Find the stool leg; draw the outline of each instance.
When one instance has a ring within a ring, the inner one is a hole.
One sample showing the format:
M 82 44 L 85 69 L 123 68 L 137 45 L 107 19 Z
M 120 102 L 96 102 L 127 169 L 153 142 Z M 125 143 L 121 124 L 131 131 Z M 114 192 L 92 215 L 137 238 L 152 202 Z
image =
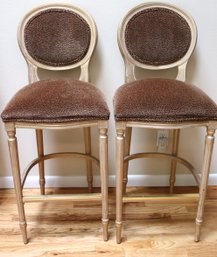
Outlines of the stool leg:
M 132 130 L 132 129 L 133 128 L 130 127 L 126 128 L 125 143 L 125 152 L 124 154 L 125 156 L 129 155 L 130 151 L 131 140 Z M 126 189 L 128 181 L 128 172 L 129 162 L 125 162 L 127 163 L 124 163 L 124 167 L 123 184 L 123 193 L 126 193 Z
M 14 184 L 18 209 L 19 217 L 19 222 L 22 235 L 24 244 L 28 243 L 27 236 L 27 232 L 26 228 L 27 224 L 26 223 L 24 206 L 23 199 L 21 183 L 20 170 L 18 152 L 17 140 L 16 136 L 16 132 L 15 128 L 11 129 L 7 129 L 8 139 L 9 150 L 13 176 Z
M 176 179 L 176 172 L 177 162 L 173 160 L 171 163 L 170 178 L 170 193 L 172 194 L 174 190 L 175 181 Z M 179 141 L 180 131 L 179 129 L 175 130 L 173 132 L 172 151 L 172 155 L 177 156 L 178 152 Z
M 207 187 L 209 174 L 211 160 L 213 147 L 214 141 L 214 136 L 215 130 L 213 129 L 208 128 L 206 137 L 205 144 L 204 158 L 202 171 L 201 176 L 200 188 L 199 195 L 199 200 L 197 213 L 196 220 L 195 243 L 196 241 L 197 243 L 200 239 L 200 234 L 201 226 L 203 221 L 204 205 L 205 200 L 206 196 Z
M 123 190 L 124 162 L 124 130 L 122 129 L 117 129 L 116 132 L 116 160 L 117 164 L 116 183 L 116 241 L 118 244 L 121 243 L 121 238 L 122 220 L 122 215 L 123 201 L 122 203 L 123 195 Z
M 39 158 L 44 156 L 44 152 L 43 139 L 43 131 L 39 129 L 36 129 L 36 134 L 37 146 L 38 156 Z M 40 180 L 39 178 L 40 189 L 41 195 L 44 195 L 45 193 L 45 180 L 44 165 L 44 161 L 40 161 L 39 164 L 39 174 Z
M 89 127 L 85 128 L 84 129 L 84 137 L 85 149 L 85 153 L 89 155 L 91 154 L 91 132 Z M 89 192 L 92 192 L 93 183 L 92 166 L 92 161 L 90 160 L 86 160 L 87 174 L 87 180 Z
M 102 204 L 102 221 L 103 233 L 103 237 L 104 241 L 107 241 L 108 239 L 108 192 L 108 143 L 107 128 L 100 128 L 99 142 L 99 146 L 100 166 L 100 172 L 101 184 Z

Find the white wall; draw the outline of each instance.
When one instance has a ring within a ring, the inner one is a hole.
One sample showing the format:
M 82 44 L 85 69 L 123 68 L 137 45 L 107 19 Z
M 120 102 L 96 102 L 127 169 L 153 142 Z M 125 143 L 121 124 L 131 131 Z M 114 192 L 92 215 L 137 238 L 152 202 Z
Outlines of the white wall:
M 124 65 L 117 44 L 116 33 L 119 22 L 122 16 L 132 7 L 143 2 L 142 0 L 111 0 L 107 1 L 97 0 L 75 0 L 71 1 L 58 1 L 77 5 L 89 12 L 95 19 L 98 29 L 98 43 L 97 48 L 91 63 L 91 79 L 94 84 L 104 92 L 111 112 L 109 138 L 109 170 L 110 174 L 115 174 L 115 147 L 114 140 L 115 136 L 114 123 L 112 108 L 112 98 L 117 87 L 123 83 L 124 79 Z M 217 61 L 217 18 L 216 14 L 217 2 L 213 0 L 201 1 L 199 5 L 197 0 L 166 0 L 168 1 L 161 1 L 175 4 L 187 11 L 193 16 L 198 27 L 198 43 L 188 67 L 188 82 L 195 84 L 209 94 L 217 103 L 216 75 Z M 28 83 L 27 76 L 27 67 L 18 47 L 16 36 L 17 27 L 20 20 L 27 11 L 41 4 L 54 2 L 49 0 L 30 0 L 26 1 L 22 0 L 8 0 L 1 2 L 0 29 L 1 34 L 0 47 L 0 72 L 1 76 L 0 83 L 0 110 L 2 111 L 6 104 L 16 91 Z M 180 146 L 180 155 L 193 162 L 196 167 L 200 168 L 202 158 L 204 133 L 201 129 L 185 129 L 181 136 L 182 142 Z M 71 131 L 56 132 L 46 131 L 45 134 L 46 152 L 78 149 L 83 150 L 83 145 L 81 144 L 82 132 L 75 130 Z M 82 161 L 76 160 L 73 163 L 68 160 L 62 161 L 59 160 L 46 163 L 46 175 L 64 176 L 81 175 L 85 175 L 85 166 Z M 18 131 L 19 144 L 21 159 L 21 166 L 24 167 L 30 160 L 36 156 L 35 135 L 34 131 L 25 130 L 25 134 L 23 131 Z M 132 163 L 130 167 L 130 173 L 135 175 L 144 174 L 168 174 L 169 166 L 167 162 L 163 161 L 156 162 L 140 160 Z M 140 129 L 136 129 L 133 136 L 134 142 L 132 149 L 135 151 L 144 149 L 155 150 L 156 146 L 156 131 L 144 131 Z M 11 174 L 5 129 L 2 122 L 0 124 L 0 171 L 1 181 L 5 181 L 5 177 L 10 176 Z M 215 147 L 211 169 L 211 173 L 217 173 L 217 151 Z M 42 78 L 56 75 L 52 73 L 41 72 Z M 97 140 L 97 131 L 93 129 L 93 142 Z M 94 143 L 93 152 L 97 155 L 98 150 L 97 145 Z M 160 75 L 167 76 L 174 76 L 174 71 Z M 184 168 L 179 166 L 179 172 L 185 172 Z M 0 182 L 0 186 L 7 186 L 4 182 Z M 36 170 L 31 174 L 37 174 Z

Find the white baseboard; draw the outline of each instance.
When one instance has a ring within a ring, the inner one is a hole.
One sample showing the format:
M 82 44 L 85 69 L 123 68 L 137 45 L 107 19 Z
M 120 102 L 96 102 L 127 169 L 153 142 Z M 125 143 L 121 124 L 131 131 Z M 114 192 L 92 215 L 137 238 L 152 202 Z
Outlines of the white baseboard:
M 46 176 L 46 186 L 49 187 L 86 187 L 87 183 L 86 182 L 86 176 Z M 128 186 L 168 186 L 169 175 L 129 175 Z M 178 174 L 176 177 L 176 186 L 192 186 L 196 185 L 193 177 L 189 174 Z M 39 188 L 38 176 L 29 176 L 26 181 L 25 188 Z M 11 176 L 5 177 L 0 177 L 0 188 L 13 188 L 13 180 Z M 210 174 L 209 179 L 209 185 L 217 185 L 217 174 Z M 109 186 L 114 188 L 115 184 L 115 176 L 110 174 L 109 179 Z M 94 176 L 94 186 L 97 187 L 100 185 L 100 180 L 99 176 Z

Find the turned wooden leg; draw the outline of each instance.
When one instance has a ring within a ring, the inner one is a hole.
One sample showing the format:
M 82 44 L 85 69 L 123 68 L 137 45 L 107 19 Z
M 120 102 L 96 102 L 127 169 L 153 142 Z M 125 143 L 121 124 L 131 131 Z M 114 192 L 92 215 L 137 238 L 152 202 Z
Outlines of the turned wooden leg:
M 205 147 L 203 164 L 201 176 L 200 186 L 199 195 L 199 200 L 197 214 L 196 219 L 196 223 L 195 240 L 197 243 L 200 239 L 200 233 L 201 227 L 203 220 L 204 206 L 206 195 L 208 181 L 210 166 L 212 154 L 213 147 L 214 141 L 214 137 L 215 129 L 209 128 L 208 127 L 205 143 Z
M 84 137 L 85 149 L 85 153 L 89 155 L 91 155 L 91 132 L 89 127 L 85 128 L 84 129 Z M 92 192 L 93 185 L 93 181 L 92 166 L 92 161 L 90 160 L 86 160 L 87 174 L 87 180 L 89 192 Z
M 43 131 L 39 129 L 36 129 L 36 133 L 37 145 L 38 156 L 39 158 L 44 156 L 44 152 L 43 139 Z M 44 166 L 44 162 L 43 160 L 39 162 L 39 174 L 40 180 L 39 178 L 40 189 L 41 195 L 44 195 L 45 193 L 45 179 Z
M 124 130 L 122 129 L 117 129 L 116 132 L 116 161 L 117 165 L 116 182 L 116 241 L 118 244 L 121 243 L 121 238 L 122 220 L 122 215 L 123 201 L 122 203 L 123 195 L 123 183 L 124 163 Z
M 172 194 L 174 190 L 174 187 L 176 178 L 176 174 L 177 162 L 173 160 L 171 162 L 170 179 L 170 193 Z M 174 156 L 177 156 L 178 152 L 179 141 L 180 131 L 179 129 L 175 130 L 173 132 L 172 151 L 172 155 Z
M 108 143 L 107 128 L 100 128 L 99 142 L 99 146 L 100 166 L 100 170 L 101 184 L 102 204 L 102 221 L 103 233 L 103 237 L 104 241 L 107 241 L 108 239 L 108 221 L 109 223 L 108 214 Z
M 130 127 L 126 128 L 125 143 L 125 150 L 124 155 L 127 156 L 128 156 L 130 152 L 131 138 L 132 133 L 132 129 L 133 128 Z M 128 172 L 129 162 L 125 162 L 124 164 L 124 168 L 123 183 L 123 191 L 124 195 L 126 193 L 126 189 L 128 181 Z
M 26 228 L 27 224 L 26 223 L 24 206 L 23 199 L 21 183 L 20 170 L 17 141 L 16 134 L 16 130 L 12 123 L 10 127 L 9 124 L 6 126 L 8 137 L 8 141 L 10 156 L 12 170 L 14 185 L 18 209 L 19 218 L 19 222 L 22 235 L 24 244 L 28 243 L 27 236 L 27 232 Z

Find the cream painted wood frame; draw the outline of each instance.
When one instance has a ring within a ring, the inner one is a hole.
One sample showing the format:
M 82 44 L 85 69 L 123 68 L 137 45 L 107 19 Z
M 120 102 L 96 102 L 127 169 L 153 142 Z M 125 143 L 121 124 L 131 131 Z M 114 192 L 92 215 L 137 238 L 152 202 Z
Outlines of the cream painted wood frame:
M 108 241 L 108 138 L 107 136 L 108 122 L 101 120 L 89 120 L 91 121 L 56 123 L 43 123 L 9 122 L 5 124 L 6 129 L 8 136 L 8 140 L 10 155 L 13 176 L 18 208 L 20 227 L 23 238 L 25 245 L 28 241 L 27 236 L 27 226 L 25 214 L 24 204 L 28 202 L 49 201 L 94 201 L 98 200 L 102 202 L 102 213 L 103 239 Z M 33 10 L 25 16 L 20 24 L 18 31 L 18 40 L 20 48 L 28 65 L 29 75 L 29 82 L 32 83 L 38 81 L 37 69 L 41 68 L 49 70 L 67 70 L 79 67 L 81 68 L 80 80 L 87 82 L 89 81 L 89 61 L 95 47 L 97 38 L 97 32 L 95 24 L 91 16 L 77 7 L 65 4 L 50 4 L 41 6 Z M 72 11 L 85 19 L 89 26 L 91 31 L 91 39 L 89 49 L 84 58 L 76 64 L 59 67 L 54 67 L 42 64 L 36 61 L 31 57 L 26 49 L 24 39 L 24 30 L 28 20 L 39 13 L 49 9 L 62 9 Z M 60 195 L 45 195 L 45 187 L 44 160 L 65 157 L 82 158 L 86 160 L 87 172 L 87 180 L 90 194 Z M 58 130 L 73 129 L 76 128 L 83 128 L 84 132 L 85 153 L 71 152 L 44 154 L 43 139 L 43 130 L 46 129 Z M 22 176 L 21 175 L 20 170 L 16 131 L 19 128 L 35 129 L 36 131 L 37 146 L 38 150 L 38 158 L 34 159 L 26 168 Z M 30 169 L 39 163 L 40 187 L 41 195 L 35 196 L 23 196 L 23 190 L 24 184 Z M 90 130 L 92 126 L 97 126 L 99 130 L 99 160 L 91 155 L 91 145 Z M 92 162 L 96 163 L 100 167 L 101 183 L 101 193 L 92 193 L 93 180 L 92 169 Z
M 116 187 L 116 237 L 117 243 L 121 243 L 122 214 L 123 202 L 129 202 L 146 201 L 153 200 L 154 196 L 153 197 L 141 195 L 133 195 L 126 194 L 126 190 L 128 171 L 128 165 L 130 160 L 141 158 L 162 158 L 171 160 L 170 183 L 170 193 L 167 197 L 173 202 L 177 202 L 179 200 L 190 201 L 198 199 L 198 209 L 196 217 L 196 221 L 195 242 L 199 241 L 201 225 L 203 218 L 204 203 L 205 199 L 211 160 L 214 138 L 215 129 L 217 128 L 217 122 L 210 121 L 204 122 L 190 122 L 168 123 L 142 122 L 122 121 L 120 122 L 116 122 L 116 160 L 117 164 Z M 136 80 L 135 71 L 135 67 L 139 67 L 144 69 L 159 70 L 177 67 L 178 71 L 176 80 L 186 81 L 186 71 L 187 63 L 194 49 L 197 38 L 197 31 L 195 23 L 192 17 L 175 6 L 167 4 L 154 2 L 142 4 L 130 10 L 122 20 L 118 32 L 118 42 L 125 64 L 125 82 L 128 83 Z M 191 30 L 191 44 L 186 54 L 179 60 L 170 64 L 157 66 L 147 65 L 141 63 L 133 59 L 126 48 L 124 34 L 128 22 L 136 13 L 149 8 L 165 8 L 174 11 L 184 18 L 188 24 Z M 130 155 L 130 149 L 132 129 L 135 127 L 144 128 L 173 130 L 173 138 L 171 154 L 151 152 L 145 153 L 139 153 Z M 198 177 L 193 166 L 188 161 L 183 159 L 178 156 L 178 152 L 180 129 L 191 127 L 200 127 L 206 127 L 207 133 L 205 140 L 205 145 L 203 165 L 201 171 L 201 178 Z M 177 195 L 173 194 L 177 162 L 187 167 L 194 177 L 199 187 L 199 194 L 190 196 L 184 195 Z M 157 202 L 165 199 L 165 195 L 159 196 L 158 194 L 155 198 Z

